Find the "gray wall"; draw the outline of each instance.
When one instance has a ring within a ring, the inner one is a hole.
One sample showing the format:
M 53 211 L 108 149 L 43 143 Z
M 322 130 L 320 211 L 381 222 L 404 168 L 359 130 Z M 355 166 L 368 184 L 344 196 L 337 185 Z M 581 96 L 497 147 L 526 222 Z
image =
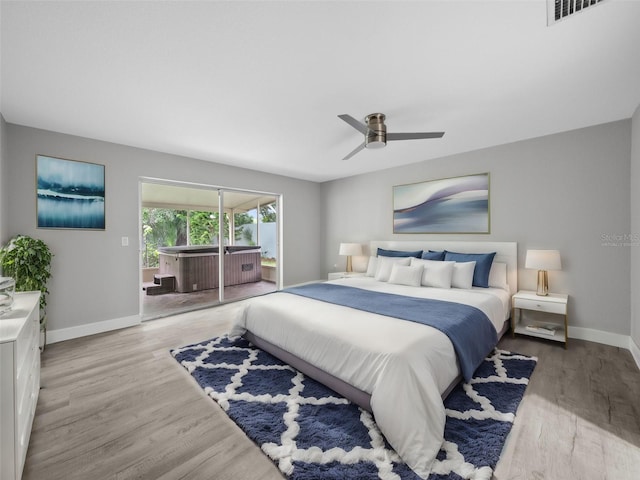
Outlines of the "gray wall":
M 8 158 L 6 150 L 6 123 L 4 118 L 0 112 L 0 245 L 4 245 L 8 239 L 6 235 L 7 229 L 8 207 L 8 196 L 4 193 L 7 191 L 6 178 L 5 172 L 7 168 Z
M 3 243 L 14 234 L 25 233 L 46 240 L 55 254 L 49 304 L 49 328 L 54 330 L 138 314 L 138 178 L 144 176 L 283 193 L 285 285 L 323 277 L 330 271 L 344 269 L 344 258 L 337 256 L 340 241 L 367 242 L 372 239 L 433 239 L 518 241 L 521 266 L 527 248 L 558 248 L 562 255 L 563 271 L 549 273 L 551 290 L 570 294 L 570 325 L 632 336 L 640 346 L 640 306 L 635 302 L 631 313 L 631 290 L 640 299 L 640 249 L 614 245 L 618 236 L 640 231 L 640 116 L 639 110 L 632 119 L 520 142 L 319 184 L 10 124 L 0 121 L 0 239 Z M 491 173 L 491 235 L 392 235 L 392 185 L 483 172 Z M 38 153 L 105 164 L 107 179 L 107 231 L 49 230 L 35 228 L 35 157 Z M 536 272 L 520 269 L 520 288 L 535 289 Z M 120 247 L 121 236 L 130 237 L 130 247 Z M 322 251 L 321 259 L 308 253 Z
M 54 330 L 139 314 L 139 214 L 138 181 L 141 176 L 161 178 L 283 194 L 284 262 L 284 285 L 320 278 L 321 266 L 318 257 L 308 253 L 320 251 L 320 185 L 315 183 L 207 162 L 11 124 L 7 124 L 8 162 L 3 159 L 8 189 L 0 194 L 2 204 L 11 201 L 5 238 L 20 233 L 42 238 L 54 253 L 48 310 L 49 329 Z M 37 153 L 106 165 L 106 231 L 36 229 L 35 158 Z M 121 236 L 129 237 L 130 247 L 121 247 Z
M 630 231 L 632 236 L 631 259 L 631 336 L 638 349 L 640 349 L 640 106 L 638 106 L 632 119 L 632 143 L 631 166 L 631 220 Z
M 325 183 L 322 187 L 324 226 L 323 245 L 324 249 L 323 266 L 325 272 L 344 269 L 344 260 L 337 255 L 339 242 L 364 242 L 371 240 L 412 239 L 518 241 L 519 265 L 523 266 L 526 249 L 558 249 L 561 254 L 563 271 L 549 273 L 550 291 L 570 294 L 570 325 L 625 335 L 630 335 L 630 248 L 607 246 L 607 239 L 630 232 L 630 194 L 631 120 L 625 120 L 433 160 Z M 392 230 L 392 186 L 428 180 L 483 172 L 490 172 L 491 234 L 484 235 L 393 235 Z M 536 290 L 536 272 L 520 268 L 519 288 Z M 360 161 L 366 162 L 366 151 Z

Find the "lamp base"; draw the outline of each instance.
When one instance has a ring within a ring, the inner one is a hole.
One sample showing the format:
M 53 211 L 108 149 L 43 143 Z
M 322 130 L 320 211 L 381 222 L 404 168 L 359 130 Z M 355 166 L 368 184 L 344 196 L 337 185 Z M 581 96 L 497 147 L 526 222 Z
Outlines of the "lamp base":
M 538 270 L 537 290 L 536 294 L 540 296 L 548 296 L 548 276 L 546 270 Z
M 347 257 L 346 272 L 349 273 L 353 272 L 352 271 L 352 256 L 350 255 L 348 256 Z

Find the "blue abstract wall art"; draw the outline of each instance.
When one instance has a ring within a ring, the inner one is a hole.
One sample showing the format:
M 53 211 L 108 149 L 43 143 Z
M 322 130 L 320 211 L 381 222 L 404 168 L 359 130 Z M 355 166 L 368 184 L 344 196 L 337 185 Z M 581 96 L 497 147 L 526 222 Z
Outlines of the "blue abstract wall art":
M 393 233 L 490 233 L 489 186 L 489 173 L 442 179 L 393 187 Z
M 105 169 L 104 165 L 37 155 L 36 159 L 37 167 L 37 228 L 46 228 L 94 229 L 105 230 Z

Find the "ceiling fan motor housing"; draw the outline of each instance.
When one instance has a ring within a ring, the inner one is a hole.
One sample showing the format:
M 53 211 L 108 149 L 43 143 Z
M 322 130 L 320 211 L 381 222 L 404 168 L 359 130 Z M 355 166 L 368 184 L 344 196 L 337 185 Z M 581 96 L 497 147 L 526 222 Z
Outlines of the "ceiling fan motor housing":
M 380 113 L 369 114 L 365 119 L 366 123 L 369 130 L 366 136 L 365 143 L 365 147 L 370 148 L 383 148 L 386 144 L 386 126 L 384 123 L 385 115 Z

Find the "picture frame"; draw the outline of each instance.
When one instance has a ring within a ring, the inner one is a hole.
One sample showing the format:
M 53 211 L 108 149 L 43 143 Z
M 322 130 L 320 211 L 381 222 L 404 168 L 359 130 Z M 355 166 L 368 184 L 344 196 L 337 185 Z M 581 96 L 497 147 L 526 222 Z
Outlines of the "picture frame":
M 105 166 L 93 163 L 59 158 L 43 155 L 36 155 L 36 204 L 37 228 L 60 229 L 78 229 L 105 230 Z
M 484 234 L 490 233 L 490 182 L 489 173 L 477 174 L 426 181 L 412 184 L 393 186 L 393 233 Z

